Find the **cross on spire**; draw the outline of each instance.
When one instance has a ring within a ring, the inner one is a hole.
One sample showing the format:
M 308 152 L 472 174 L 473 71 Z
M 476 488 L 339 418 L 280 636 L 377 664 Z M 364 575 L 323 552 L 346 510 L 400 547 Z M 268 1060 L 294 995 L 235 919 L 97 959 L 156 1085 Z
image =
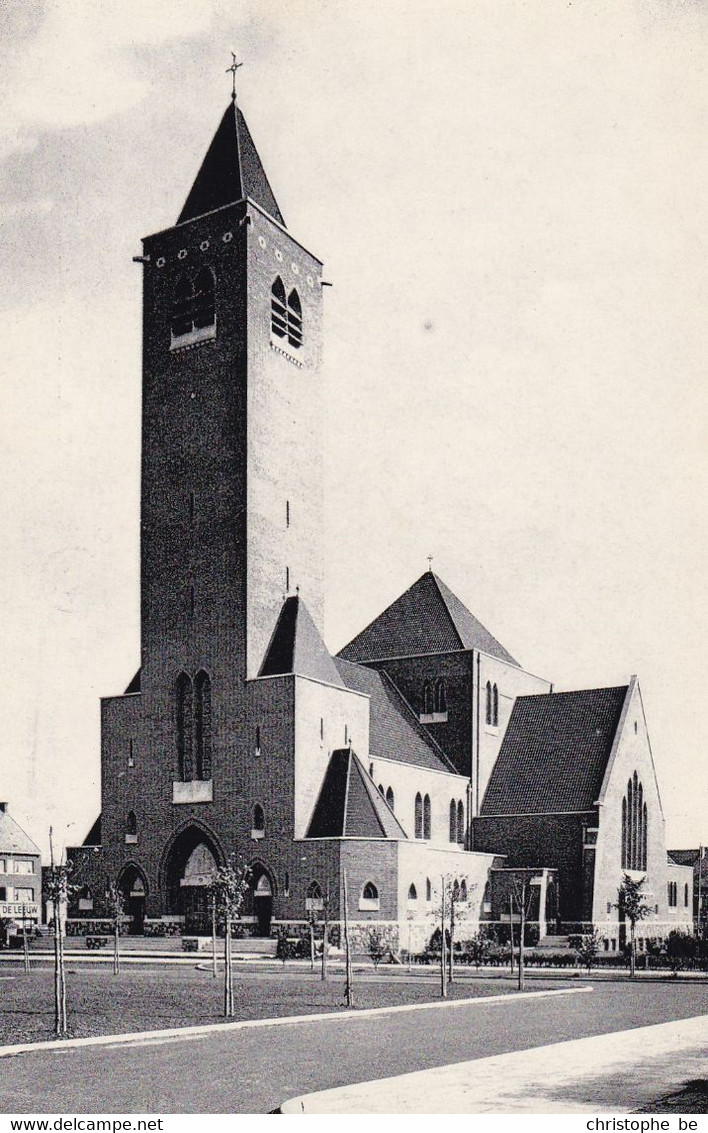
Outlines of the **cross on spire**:
M 428 570 L 432 572 L 432 566 L 433 556 L 428 554 L 427 558 L 428 566 Z
M 230 67 L 226 69 L 226 73 L 232 73 L 232 101 L 236 101 L 236 71 L 243 66 L 243 63 L 236 63 L 236 54 L 231 50 L 232 59 L 232 63 Z

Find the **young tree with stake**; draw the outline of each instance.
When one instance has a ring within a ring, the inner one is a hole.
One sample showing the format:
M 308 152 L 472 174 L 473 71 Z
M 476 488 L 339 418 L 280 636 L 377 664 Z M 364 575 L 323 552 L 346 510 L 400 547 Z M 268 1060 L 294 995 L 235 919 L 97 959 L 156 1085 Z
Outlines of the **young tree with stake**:
M 636 966 L 636 924 L 650 915 L 651 909 L 645 899 L 643 888 L 646 878 L 634 880 L 628 873 L 624 873 L 622 882 L 618 890 L 618 901 L 613 905 L 630 925 L 630 977 L 634 979 Z
M 244 864 L 232 855 L 224 865 L 218 866 L 213 875 L 209 887 L 214 896 L 217 913 L 225 929 L 224 959 L 225 963 L 224 988 L 224 1005 L 223 1012 L 225 1017 L 231 1017 L 235 1014 L 233 984 L 232 959 L 232 923 L 240 914 L 248 890 L 251 873 L 250 867 Z
M 114 945 L 113 954 L 113 974 L 118 975 L 120 968 L 120 939 L 121 921 L 125 911 L 125 903 L 123 893 L 116 883 L 109 883 L 106 890 L 105 901 L 108 914 L 113 922 Z

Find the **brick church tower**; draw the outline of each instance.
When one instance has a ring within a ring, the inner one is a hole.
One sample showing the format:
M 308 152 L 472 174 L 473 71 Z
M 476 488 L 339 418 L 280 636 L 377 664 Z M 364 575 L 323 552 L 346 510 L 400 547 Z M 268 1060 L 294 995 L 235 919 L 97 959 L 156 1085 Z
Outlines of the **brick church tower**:
M 141 511 L 141 668 L 124 695 L 102 701 L 102 840 L 105 876 L 121 876 L 137 922 L 147 912 L 182 911 L 178 888 L 200 829 L 216 859 L 236 848 L 240 832 L 253 828 L 250 758 L 261 742 L 253 733 L 247 683 L 258 674 L 285 597 L 299 593 L 320 632 L 323 614 L 323 547 L 321 322 L 322 308 L 321 264 L 289 234 L 235 96 L 221 121 L 175 226 L 144 239 L 143 363 Z M 172 882 L 164 848 L 172 833 L 190 827 L 181 850 L 178 837 Z

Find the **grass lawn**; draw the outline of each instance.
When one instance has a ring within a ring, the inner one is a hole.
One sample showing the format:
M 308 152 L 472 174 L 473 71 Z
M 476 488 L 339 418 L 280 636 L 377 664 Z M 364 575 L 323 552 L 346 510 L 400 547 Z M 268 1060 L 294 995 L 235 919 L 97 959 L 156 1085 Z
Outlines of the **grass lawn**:
M 223 971 L 216 980 L 209 972 L 190 967 L 129 967 L 115 977 L 108 966 L 83 967 L 69 962 L 67 968 L 67 1010 L 70 1035 L 78 1037 L 222 1022 Z M 305 969 L 270 970 L 257 973 L 234 969 L 236 1019 L 241 1020 L 335 1011 L 344 1007 L 344 982 L 342 973 L 331 974 L 327 983 Z M 54 1038 L 53 970 L 48 965 L 26 974 L 20 969 L 3 968 L 0 972 L 0 1044 L 41 1041 Z M 436 979 L 375 977 L 367 973 L 355 978 L 355 1002 L 358 1009 L 438 1001 L 440 988 Z M 488 980 L 466 979 L 449 986 L 450 999 L 513 993 L 517 987 L 511 978 Z M 551 987 L 570 986 L 567 980 L 534 980 L 527 990 L 536 991 Z

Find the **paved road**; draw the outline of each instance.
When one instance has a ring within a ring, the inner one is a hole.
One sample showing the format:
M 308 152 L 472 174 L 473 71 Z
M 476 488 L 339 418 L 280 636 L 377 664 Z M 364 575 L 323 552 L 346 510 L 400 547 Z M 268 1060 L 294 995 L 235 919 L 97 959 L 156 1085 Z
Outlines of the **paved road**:
M 132 1044 L 72 1048 L 54 1052 L 35 1052 L 2 1060 L 0 1079 L 0 1112 L 174 1113 L 207 1112 L 263 1113 L 273 1110 L 289 1098 L 327 1088 L 578 1038 L 708 1013 L 708 986 L 677 984 L 601 984 L 590 994 L 490 1003 L 480 1000 L 469 1006 L 445 1007 L 357 1018 L 356 1013 L 331 1021 L 299 1022 L 261 1029 L 214 1033 L 145 1041 L 138 1036 Z

